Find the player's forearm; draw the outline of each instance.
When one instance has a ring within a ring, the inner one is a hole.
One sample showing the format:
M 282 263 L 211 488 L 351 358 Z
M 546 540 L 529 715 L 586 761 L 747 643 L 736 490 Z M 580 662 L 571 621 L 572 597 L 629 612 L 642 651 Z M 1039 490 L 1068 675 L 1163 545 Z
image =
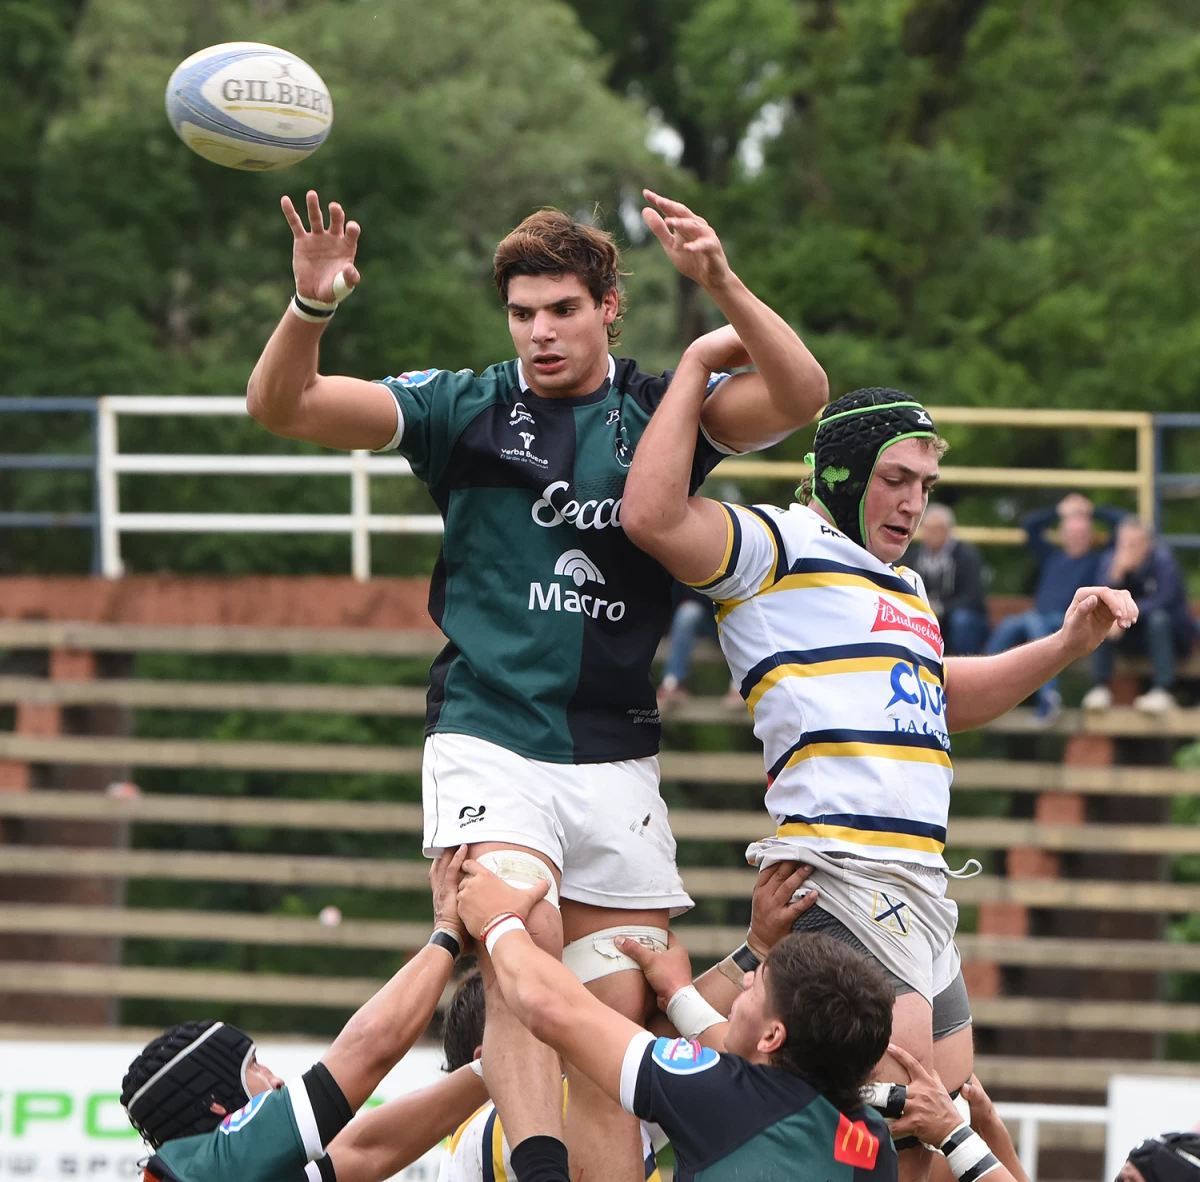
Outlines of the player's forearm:
M 326 325 L 305 322 L 288 309 L 274 331 L 253 370 L 247 385 L 247 408 L 252 418 L 274 433 L 293 437 L 298 428 L 304 393 L 318 379 L 319 341 Z
M 486 1086 L 470 1067 L 463 1067 L 430 1086 L 394 1099 L 357 1117 L 339 1134 L 328 1148 L 338 1182 L 380 1182 L 397 1174 L 453 1133 L 488 1097 Z
M 772 404 L 795 427 L 806 425 L 818 415 L 828 400 L 828 381 L 824 370 L 790 325 L 770 307 L 752 293 L 731 270 L 723 282 L 708 289 L 711 297 L 742 341 L 765 385 Z
M 947 727 L 952 733 L 976 728 L 1005 714 L 1069 665 L 1079 655 L 1067 649 L 1060 631 L 1052 635 L 993 656 L 949 658 L 945 661 Z
M 638 443 L 625 485 L 621 509 L 621 526 L 637 545 L 653 554 L 655 541 L 676 531 L 683 525 L 689 510 L 690 479 L 701 412 L 706 394 L 709 368 L 689 352 L 685 352 L 671 383 Z
M 694 984 L 701 996 L 717 1011 L 725 1017 L 729 1016 L 734 1002 L 742 991 L 741 986 L 723 973 L 718 966 L 715 965 L 693 980 Z
M 430 944 L 419 952 L 354 1014 L 323 1059 L 354 1110 L 366 1100 L 382 1078 L 410 1048 L 432 1019 L 437 1003 L 450 979 L 454 963 L 449 951 Z

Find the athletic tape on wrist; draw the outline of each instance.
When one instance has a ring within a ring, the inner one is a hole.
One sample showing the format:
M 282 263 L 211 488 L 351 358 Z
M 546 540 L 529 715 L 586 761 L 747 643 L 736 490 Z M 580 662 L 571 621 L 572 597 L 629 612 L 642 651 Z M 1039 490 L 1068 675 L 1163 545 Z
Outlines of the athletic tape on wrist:
M 299 318 L 311 323 L 323 323 L 328 321 L 336 311 L 338 307 L 355 290 L 346 281 L 343 275 L 340 271 L 335 277 L 332 284 L 334 299 L 330 301 L 324 301 L 308 296 L 302 296 L 297 290 L 289 307 Z
M 483 1063 L 481 1057 L 470 1061 L 467 1065 L 471 1071 L 481 1079 L 483 1078 Z
M 711 1027 L 727 1020 L 705 1000 L 694 986 L 689 985 L 675 993 L 668 1003 L 666 1013 L 668 1019 L 683 1038 L 695 1040 L 699 1038 L 701 1033 Z
M 958 1126 L 942 1144 L 940 1148 L 956 1178 L 961 1182 L 975 1182 L 999 1166 L 998 1161 L 982 1138 L 967 1123 Z
M 493 952 L 495 945 L 502 936 L 510 932 L 519 930 L 526 931 L 524 922 L 515 914 L 502 919 L 486 930 L 485 945 L 488 954 Z
M 751 948 L 748 941 L 743 944 L 730 955 L 730 959 L 744 972 L 753 972 L 761 965 L 763 958 L 755 950 Z
M 443 948 L 451 954 L 453 960 L 457 961 L 461 955 L 462 947 L 457 933 L 449 929 L 439 927 L 434 930 L 428 942 L 431 945 Z

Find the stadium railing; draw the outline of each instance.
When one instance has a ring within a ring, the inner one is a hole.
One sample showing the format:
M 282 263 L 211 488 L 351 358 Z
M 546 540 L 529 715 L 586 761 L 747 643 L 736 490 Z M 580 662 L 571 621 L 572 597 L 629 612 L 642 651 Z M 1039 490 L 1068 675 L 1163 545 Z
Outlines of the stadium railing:
M 0 410 L 33 413 L 70 409 L 94 414 L 94 456 L 59 457 L 38 455 L 0 457 L 0 467 L 68 466 L 54 460 L 95 468 L 95 504 L 90 511 L 71 514 L 9 514 L 8 525 L 85 525 L 96 530 L 96 572 L 113 579 L 122 575 L 121 537 L 132 532 L 180 533 L 217 532 L 313 534 L 347 534 L 351 540 L 351 568 L 355 579 L 368 580 L 371 570 L 371 539 L 374 534 L 440 534 L 443 525 L 438 514 L 379 514 L 370 512 L 372 477 L 408 477 L 412 469 L 402 457 L 361 451 L 324 455 L 211 455 L 122 453 L 119 426 L 122 416 L 247 416 L 242 397 L 170 395 L 111 395 L 94 399 L 0 399 Z M 942 484 L 1015 488 L 1121 490 L 1135 494 L 1139 518 L 1153 525 L 1165 497 L 1190 477 L 1159 473 L 1165 429 L 1197 426 L 1191 415 L 1155 416 L 1147 412 L 954 407 L 930 408 L 939 424 L 1067 431 L 1084 429 L 1130 431 L 1135 435 L 1136 466 L 1127 470 L 1085 470 L 943 465 Z M 283 475 L 320 475 L 349 477 L 349 512 L 344 514 L 127 512 L 120 507 L 122 475 L 278 476 Z M 720 466 L 721 477 L 801 480 L 810 472 L 803 463 L 752 459 L 728 459 Z M 957 533 L 966 540 L 986 544 L 1021 544 L 1025 534 L 1016 527 L 961 525 Z M 1200 545 L 1200 535 L 1179 535 L 1178 545 Z

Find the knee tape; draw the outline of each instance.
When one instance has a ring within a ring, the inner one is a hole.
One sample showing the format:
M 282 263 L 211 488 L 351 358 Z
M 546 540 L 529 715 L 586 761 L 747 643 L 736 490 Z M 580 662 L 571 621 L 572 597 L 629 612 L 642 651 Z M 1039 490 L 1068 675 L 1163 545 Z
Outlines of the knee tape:
M 570 943 L 563 949 L 563 963 L 584 983 L 622 971 L 641 969 L 637 962 L 619 951 L 615 945 L 615 939 L 623 936 L 636 940 L 646 947 L 661 952 L 667 949 L 668 934 L 666 930 L 647 926 L 626 925 L 597 931 Z
M 516 850 L 494 850 L 483 854 L 477 859 L 478 863 L 508 884 L 519 889 L 531 889 L 538 881 L 547 880 L 551 884 L 544 900 L 559 909 L 559 894 L 553 875 L 545 863 L 534 855 Z

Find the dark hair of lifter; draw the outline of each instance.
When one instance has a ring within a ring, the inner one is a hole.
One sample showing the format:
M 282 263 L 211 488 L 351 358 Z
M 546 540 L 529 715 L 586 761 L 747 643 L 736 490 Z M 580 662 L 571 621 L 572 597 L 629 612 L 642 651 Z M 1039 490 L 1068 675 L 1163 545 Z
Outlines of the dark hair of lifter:
M 528 216 L 498 244 L 493 261 L 493 277 L 502 300 L 507 304 L 509 281 L 517 275 L 575 275 L 587 289 L 597 306 L 609 291 L 616 291 L 619 299 L 617 318 L 606 328 L 610 344 L 619 340 L 621 318 L 624 312 L 624 298 L 620 283 L 622 274 L 620 252 L 611 234 L 599 228 L 576 220 L 559 210 L 547 207 Z
M 788 934 L 771 952 L 764 967 L 764 980 L 770 1008 L 787 1029 L 787 1042 L 772 1056 L 772 1063 L 806 1080 L 842 1112 L 851 1112 L 861 1107 L 860 1088 L 868 1081 L 870 1072 L 886 1051 L 891 1034 L 895 990 L 880 964 L 827 935 L 815 931 Z
M 443 1030 L 443 1048 L 446 1059 L 446 1071 L 452 1072 L 472 1061 L 476 1049 L 482 1045 L 485 1020 L 485 1000 L 482 978 L 478 969 L 474 969 L 462 978 L 446 1011 Z

